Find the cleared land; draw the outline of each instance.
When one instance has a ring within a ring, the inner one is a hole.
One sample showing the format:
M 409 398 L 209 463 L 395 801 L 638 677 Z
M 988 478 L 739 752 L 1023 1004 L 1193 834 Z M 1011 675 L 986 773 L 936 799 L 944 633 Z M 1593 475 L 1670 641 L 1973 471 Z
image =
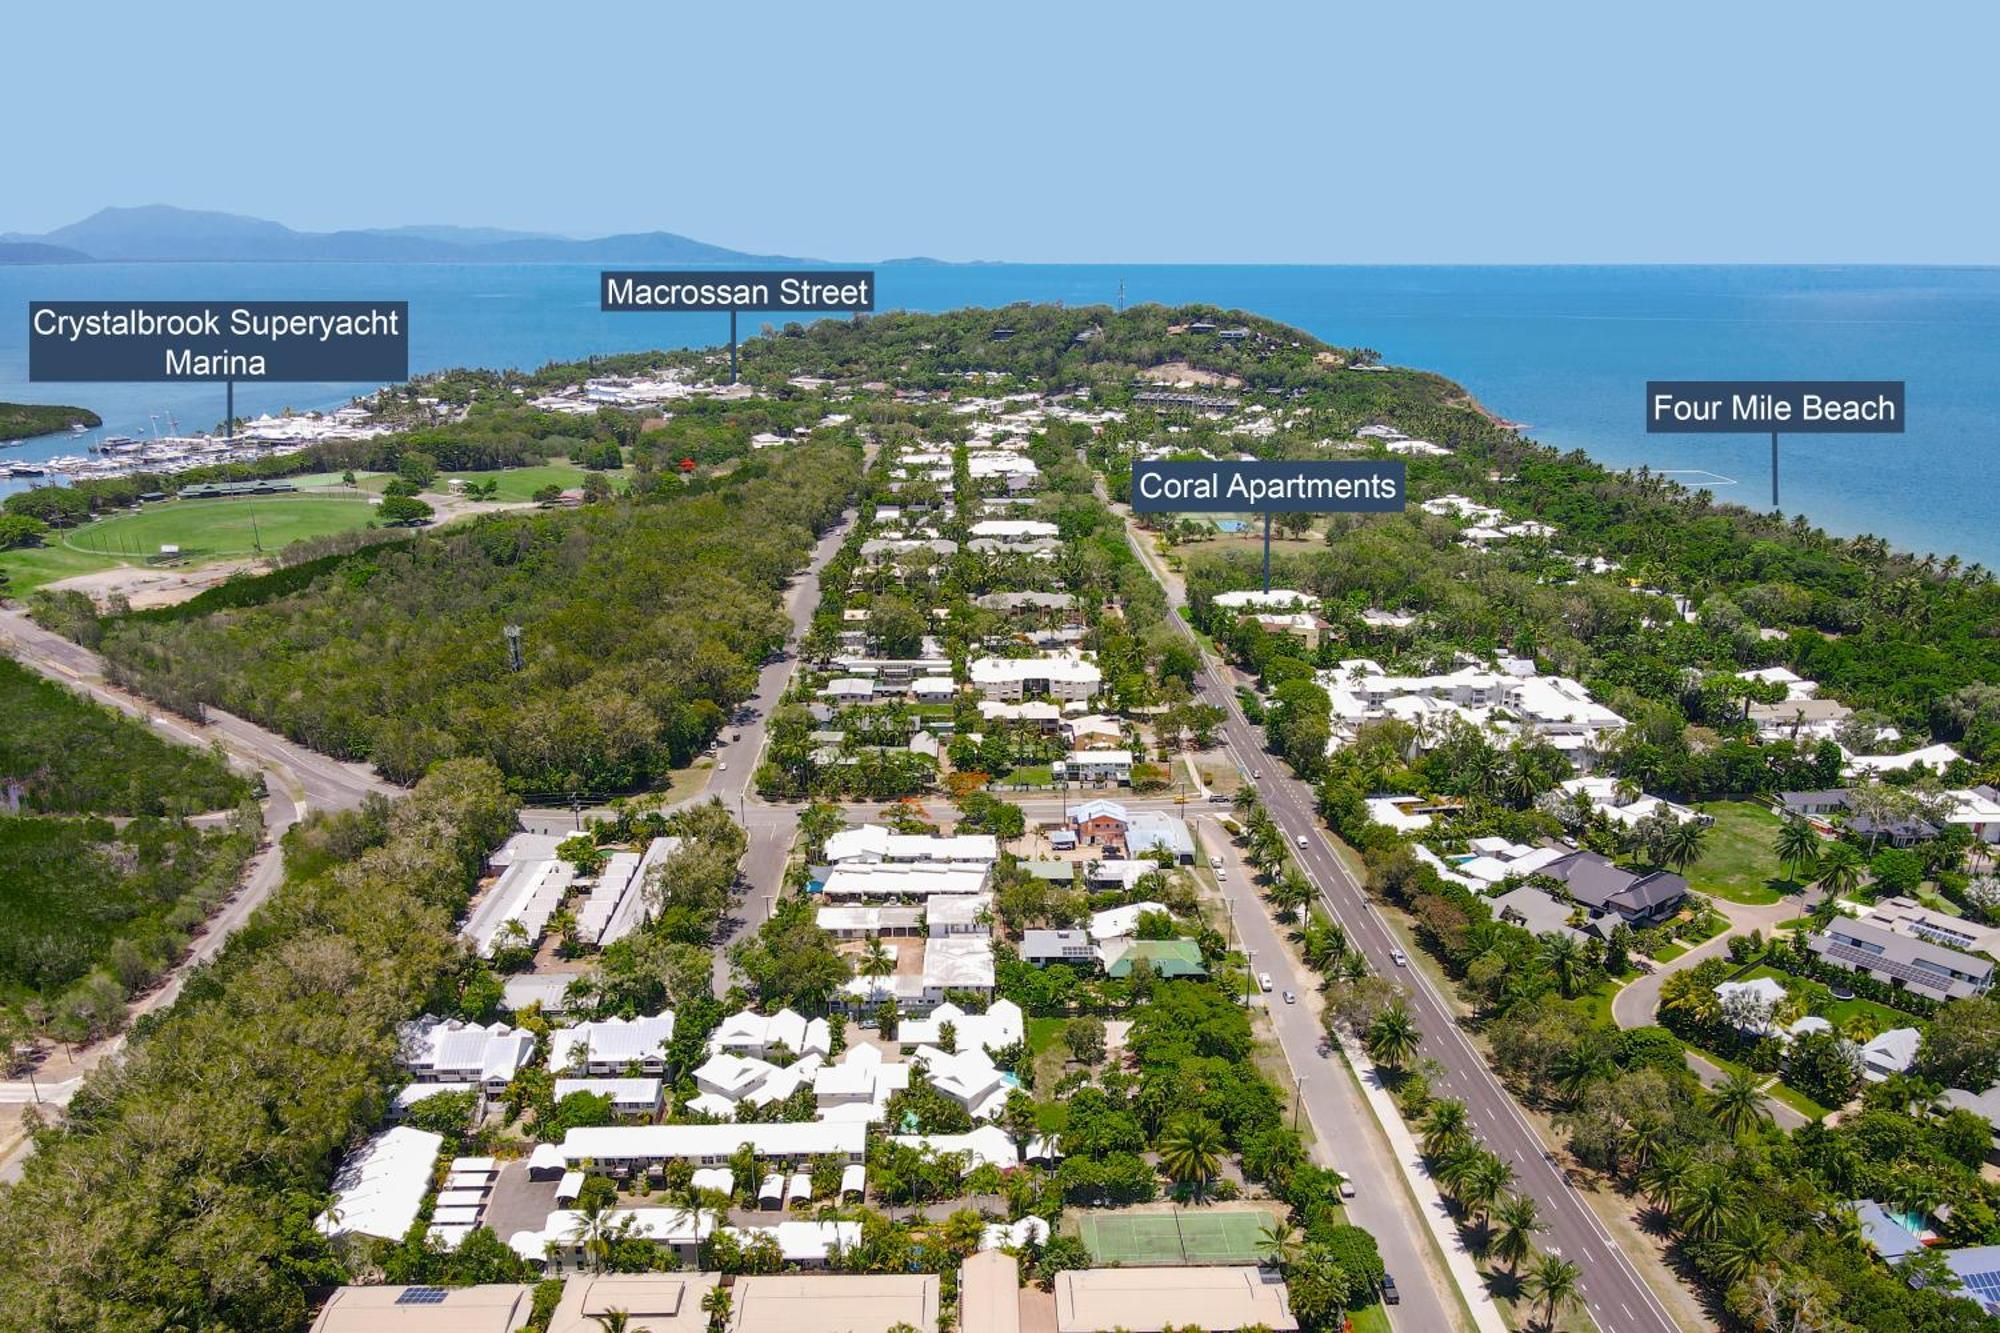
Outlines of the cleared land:
M 1701 858 L 1689 868 L 1686 877 L 1694 892 L 1743 904 L 1758 905 L 1777 902 L 1786 892 L 1796 892 L 1799 886 L 1784 875 L 1777 858 L 1775 840 L 1779 822 L 1777 816 L 1763 806 L 1748 802 L 1713 802 L 1698 807 L 1714 819 Z

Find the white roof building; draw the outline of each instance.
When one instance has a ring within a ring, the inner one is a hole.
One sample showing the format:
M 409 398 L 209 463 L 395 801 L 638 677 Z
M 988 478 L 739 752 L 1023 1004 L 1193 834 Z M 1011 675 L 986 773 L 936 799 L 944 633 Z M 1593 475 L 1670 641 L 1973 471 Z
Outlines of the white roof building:
M 1948 744 L 1937 743 L 1899 755 L 1873 756 L 1849 756 L 1845 771 L 1851 775 L 1879 775 L 1884 773 L 1908 771 L 1921 763 L 1941 772 L 1963 757 Z
M 835 833 L 826 840 L 823 855 L 824 862 L 837 866 L 858 863 L 954 863 L 991 865 L 999 859 L 998 839 L 992 834 L 968 834 L 945 836 L 899 834 L 882 825 L 868 824 Z
M 1020 1165 L 1019 1155 L 1012 1138 L 1001 1127 L 986 1125 L 964 1134 L 912 1135 L 891 1136 L 890 1142 L 920 1150 L 927 1149 L 941 1155 L 962 1153 L 968 1155 L 967 1171 L 988 1163 L 1005 1171 Z
M 623 1115 L 650 1115 L 659 1113 L 665 1104 L 662 1079 L 650 1077 L 581 1077 L 554 1079 L 553 1096 L 558 1103 L 565 1097 L 577 1093 L 610 1097 L 613 1111 Z
M 860 1163 L 865 1158 L 866 1124 L 812 1121 L 721 1125 L 660 1125 L 584 1127 L 570 1129 L 558 1149 L 564 1162 L 573 1169 L 641 1167 L 680 1159 L 705 1167 L 725 1166 L 739 1147 L 748 1143 L 763 1165 L 807 1163 L 816 1156 L 829 1155 Z
M 428 1016 L 402 1025 L 399 1036 L 398 1062 L 420 1081 L 484 1086 L 493 1091 L 502 1090 L 533 1055 L 535 1040 L 531 1033 L 498 1021 L 486 1027 Z
M 652 1017 L 587 1021 L 550 1033 L 550 1069 L 592 1075 L 616 1075 L 634 1067 L 654 1076 L 664 1072 L 675 1023 L 674 1014 L 670 1011 Z
M 314 1222 L 317 1229 L 331 1237 L 358 1234 L 399 1241 L 415 1222 L 432 1181 L 436 1161 L 443 1145 L 442 1135 L 398 1125 L 372 1137 L 345 1161 L 332 1182 L 333 1204 Z
M 1113 942 L 1126 940 L 1135 935 L 1140 917 L 1150 913 L 1172 915 L 1164 904 L 1147 901 L 1104 910 L 1093 914 L 1088 928 L 1092 941 L 1101 948 Z
M 1308 610 L 1318 607 L 1320 603 L 1317 597 L 1293 589 L 1272 589 L 1268 591 L 1258 590 L 1233 590 L 1217 594 L 1211 599 L 1214 605 L 1234 610 L 1251 609 L 1271 611 Z
M 1002 701 L 1044 695 L 1066 700 L 1084 700 L 1096 694 L 1102 683 L 1102 673 L 1096 665 L 1070 653 L 1022 658 L 981 657 L 973 660 L 969 667 L 970 682 L 985 697 Z
M 979 895 L 985 892 L 991 867 L 989 863 L 862 863 L 837 865 L 821 885 L 821 896 L 829 900 Z
M 939 1004 L 927 1017 L 903 1019 L 897 1029 L 897 1042 L 904 1047 L 925 1046 L 960 1052 L 975 1050 L 997 1052 L 1022 1041 L 1025 1035 L 1025 1022 L 1022 1009 L 1010 999 L 997 999 L 984 1013 L 968 1013 L 952 1003 Z M 956 1040 L 948 1045 L 942 1037 L 946 1024 L 951 1024 Z

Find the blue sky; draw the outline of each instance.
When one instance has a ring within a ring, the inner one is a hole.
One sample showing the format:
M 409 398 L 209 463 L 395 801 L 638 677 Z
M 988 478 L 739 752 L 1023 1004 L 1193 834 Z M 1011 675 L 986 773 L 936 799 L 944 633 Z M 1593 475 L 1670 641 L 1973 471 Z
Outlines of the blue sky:
M 256 214 L 308 229 L 446 222 L 592 234 L 661 228 L 740 248 L 827 257 L 1149 262 L 2000 262 L 1992 155 L 1994 6 L 1818 4 L 1329 4 L 889 3 L 744 5 L 429 3 L 75 5 L 44 1 L 10 7 L 8 65 L 7 191 L 0 230 L 43 231 L 110 204 L 167 203 Z M 213 75 L 227 91 L 211 105 L 202 84 Z

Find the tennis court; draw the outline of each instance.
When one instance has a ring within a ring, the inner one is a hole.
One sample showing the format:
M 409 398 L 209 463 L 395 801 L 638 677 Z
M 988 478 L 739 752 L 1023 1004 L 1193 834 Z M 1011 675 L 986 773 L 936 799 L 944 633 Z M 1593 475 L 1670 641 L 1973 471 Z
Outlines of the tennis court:
M 1261 1235 L 1271 1221 L 1271 1214 L 1260 1210 L 1219 1212 L 1177 1210 L 1167 1213 L 1083 1213 L 1079 1218 L 1079 1237 L 1099 1264 L 1152 1265 L 1211 1264 L 1253 1262 L 1261 1257 Z

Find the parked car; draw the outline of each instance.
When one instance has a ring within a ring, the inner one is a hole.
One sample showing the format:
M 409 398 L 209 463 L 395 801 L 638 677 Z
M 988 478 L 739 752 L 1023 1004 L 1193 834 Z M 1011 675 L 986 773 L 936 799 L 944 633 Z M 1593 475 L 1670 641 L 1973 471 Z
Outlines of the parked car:
M 1218 868 L 1215 872 L 1215 877 L 1219 882 L 1228 880 L 1228 873 L 1226 868 Z
M 1385 1273 L 1381 1280 L 1381 1291 L 1383 1303 L 1387 1305 L 1395 1305 L 1400 1303 L 1400 1295 L 1392 1275 Z
M 1261 991 L 1268 993 L 1273 989 L 1273 982 L 1271 976 L 1267 971 L 1259 974 L 1258 981 Z
M 1223 862 L 1221 856 L 1212 854 L 1209 858 L 1210 868 L 1219 870 L 1223 868 Z
M 1356 1193 L 1355 1188 L 1351 1181 L 1343 1176 L 1339 1185 L 1339 1195 L 1344 1199 L 1353 1199 Z

